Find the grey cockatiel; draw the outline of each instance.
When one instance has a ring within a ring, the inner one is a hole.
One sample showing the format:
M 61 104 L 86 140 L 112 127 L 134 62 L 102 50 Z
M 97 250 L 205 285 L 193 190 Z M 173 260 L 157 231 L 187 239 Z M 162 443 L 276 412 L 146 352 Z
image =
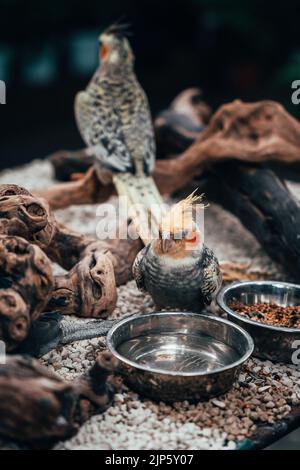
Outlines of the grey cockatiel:
M 100 64 L 85 91 L 78 92 L 75 101 L 75 116 L 81 134 L 88 147 L 88 152 L 94 154 L 102 165 L 113 172 L 113 180 L 119 194 L 127 197 L 130 205 L 139 204 L 143 206 L 142 214 L 135 212 L 139 234 L 146 244 L 149 240 L 148 227 L 148 218 L 151 205 L 162 205 L 162 199 L 151 176 L 155 163 L 155 143 L 152 122 L 147 98 L 134 73 L 134 56 L 128 41 L 121 26 L 113 25 L 100 36 Z
M 136 281 L 138 288 L 149 293 L 158 306 L 163 307 L 183 308 L 198 311 L 211 303 L 221 285 L 221 274 L 218 261 L 212 250 L 204 245 L 202 236 L 193 216 L 193 207 L 198 198 L 192 195 L 186 199 L 176 204 L 162 221 L 158 239 L 154 240 L 138 254 L 133 266 L 133 275 Z

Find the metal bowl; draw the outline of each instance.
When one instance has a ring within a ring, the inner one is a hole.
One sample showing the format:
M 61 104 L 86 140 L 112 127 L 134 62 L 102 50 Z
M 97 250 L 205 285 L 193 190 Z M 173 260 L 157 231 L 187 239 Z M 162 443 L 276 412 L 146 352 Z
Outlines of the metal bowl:
M 143 315 L 139 315 L 124 319 L 115 325 L 110 331 L 107 338 L 108 349 L 120 360 L 120 370 L 128 385 L 140 393 L 152 398 L 169 402 L 183 400 L 193 400 L 206 399 L 225 392 L 230 388 L 234 381 L 240 367 L 250 356 L 254 347 L 251 337 L 241 328 L 226 320 L 195 313 L 167 312 L 160 312 Z
M 230 320 L 243 327 L 252 336 L 255 346 L 254 355 L 263 359 L 288 363 L 292 363 L 292 357 L 295 350 L 295 341 L 300 340 L 300 329 L 267 325 L 247 318 L 232 310 L 228 305 L 233 301 L 239 301 L 245 304 L 251 304 L 264 302 L 275 303 L 284 307 L 289 306 L 300 305 L 300 285 L 274 281 L 247 281 L 243 282 L 234 283 L 223 288 L 219 293 L 217 297 L 217 302 L 221 309 L 226 312 Z

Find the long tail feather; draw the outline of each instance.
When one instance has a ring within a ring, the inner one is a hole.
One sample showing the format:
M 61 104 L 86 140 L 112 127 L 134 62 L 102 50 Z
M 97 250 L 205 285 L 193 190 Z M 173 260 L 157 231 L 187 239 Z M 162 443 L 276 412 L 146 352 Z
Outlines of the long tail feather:
M 150 176 L 138 176 L 127 173 L 120 173 L 113 176 L 118 195 L 127 197 L 128 205 L 133 213 L 134 223 L 139 234 L 145 245 L 147 245 L 154 237 L 158 232 L 158 228 L 161 218 L 165 211 L 163 201 L 152 177 Z

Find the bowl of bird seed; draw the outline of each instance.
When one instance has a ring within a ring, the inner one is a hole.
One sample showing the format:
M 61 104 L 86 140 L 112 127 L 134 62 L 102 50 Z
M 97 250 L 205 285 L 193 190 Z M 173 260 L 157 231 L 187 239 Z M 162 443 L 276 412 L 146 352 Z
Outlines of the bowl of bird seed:
M 273 281 L 246 281 L 231 284 L 223 288 L 219 293 L 217 298 L 217 302 L 219 306 L 227 315 L 230 320 L 241 326 L 252 336 L 255 346 L 254 355 L 260 358 L 289 363 L 293 363 L 293 358 L 300 340 L 300 285 L 283 282 Z

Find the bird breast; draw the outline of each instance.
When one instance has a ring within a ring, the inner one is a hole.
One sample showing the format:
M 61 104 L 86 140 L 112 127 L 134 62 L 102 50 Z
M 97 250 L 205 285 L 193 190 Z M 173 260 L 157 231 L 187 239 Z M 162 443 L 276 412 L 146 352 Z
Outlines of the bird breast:
M 145 262 L 145 273 L 146 271 L 145 282 L 146 290 L 151 294 L 155 302 L 162 305 L 180 305 L 189 303 L 192 297 L 199 297 L 199 290 L 201 271 L 195 259 L 188 257 L 178 260 L 166 257 L 159 257 L 154 255 L 150 255 Z

